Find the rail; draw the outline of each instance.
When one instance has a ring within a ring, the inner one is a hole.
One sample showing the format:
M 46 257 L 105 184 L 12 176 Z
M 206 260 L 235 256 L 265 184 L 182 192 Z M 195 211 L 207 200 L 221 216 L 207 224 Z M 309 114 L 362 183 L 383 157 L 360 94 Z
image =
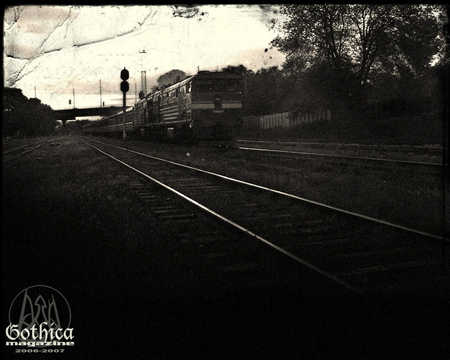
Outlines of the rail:
M 297 200 L 344 214 L 379 224 L 416 234 L 423 236 L 427 238 L 444 242 L 450 244 L 450 240 L 442 236 L 400 225 L 384 220 L 336 207 L 323 203 L 271 188 L 259 185 L 245 181 L 229 177 L 225 175 L 197 168 L 184 164 L 165 159 L 140 152 L 121 146 L 112 145 L 95 140 L 95 141 L 104 145 L 111 146 L 145 157 L 160 161 L 206 174 L 229 181 L 249 186 L 258 189 L 271 192 L 282 196 Z
M 245 147 L 238 147 L 238 149 L 246 151 L 250 151 L 272 153 L 288 154 L 297 155 L 328 158 L 339 159 L 354 160 L 375 162 L 382 163 L 387 163 L 409 165 L 417 165 L 429 167 L 434 168 L 442 168 L 442 164 L 436 163 L 425 162 L 411 161 L 388 159 L 368 157 L 363 157 L 343 155 L 338 155 L 321 153 L 305 152 L 284 150 L 272 149 L 261 148 Z

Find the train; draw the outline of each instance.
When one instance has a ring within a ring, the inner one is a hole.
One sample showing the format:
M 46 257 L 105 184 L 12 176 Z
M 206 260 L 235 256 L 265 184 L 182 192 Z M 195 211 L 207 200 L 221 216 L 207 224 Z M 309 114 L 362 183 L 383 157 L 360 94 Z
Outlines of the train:
M 177 141 L 186 141 L 196 143 L 200 141 L 213 141 L 231 144 L 242 126 L 244 86 L 242 74 L 223 71 L 200 71 L 196 74 L 188 77 L 162 89 L 158 89 L 141 97 L 134 106 L 118 113 L 93 122 L 83 127 L 83 133 L 90 135 L 104 135 L 121 136 L 124 130 L 127 136 L 134 136 L 142 138 L 153 138 Z

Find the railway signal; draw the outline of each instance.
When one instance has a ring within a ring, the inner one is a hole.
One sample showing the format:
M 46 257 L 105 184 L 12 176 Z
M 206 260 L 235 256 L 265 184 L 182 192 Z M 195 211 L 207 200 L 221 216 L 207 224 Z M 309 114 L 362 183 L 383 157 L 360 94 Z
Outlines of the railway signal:
M 129 71 L 124 67 L 125 68 L 121 70 L 120 77 L 123 80 L 120 85 L 120 88 L 123 93 L 125 93 L 129 91 L 129 84 L 127 81 L 129 78 Z M 124 105 L 122 106 L 125 106 L 125 102 Z
M 124 141 L 126 139 L 125 122 L 126 102 L 126 94 L 129 90 L 129 84 L 127 81 L 129 77 L 129 71 L 124 67 L 125 68 L 121 70 L 120 77 L 122 80 L 121 85 L 120 83 L 120 88 L 123 93 L 123 120 L 122 118 L 123 129 L 122 136 Z
M 122 81 L 120 85 L 120 88 L 123 93 L 125 93 L 129 91 L 129 83 L 126 81 Z
M 121 79 L 125 81 L 128 80 L 129 76 L 129 71 L 124 67 L 123 71 L 122 69 L 120 75 Z

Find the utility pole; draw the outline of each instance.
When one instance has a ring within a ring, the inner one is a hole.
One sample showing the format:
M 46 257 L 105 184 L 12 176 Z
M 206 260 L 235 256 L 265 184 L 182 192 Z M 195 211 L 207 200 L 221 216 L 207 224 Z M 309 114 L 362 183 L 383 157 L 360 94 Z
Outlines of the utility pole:
M 147 71 L 143 70 L 143 58 L 144 54 L 148 54 L 147 53 L 145 49 L 142 50 L 138 52 L 141 54 L 141 89 L 144 93 L 145 96 L 147 92 L 146 79 L 146 72 Z
M 146 71 L 141 71 L 141 89 L 144 94 L 145 96 L 147 92 L 146 81 Z
M 136 79 L 135 81 L 135 105 L 137 101 L 137 88 Z
M 122 130 L 122 136 L 123 140 L 126 140 L 125 120 L 126 118 L 126 93 L 127 92 L 123 91 L 123 113 L 122 122 L 123 126 Z
M 36 91 L 36 86 L 34 86 L 34 94 L 35 96 L 33 97 L 37 98 Z
M 102 108 L 102 93 L 101 78 L 99 82 L 100 98 L 100 108 Z

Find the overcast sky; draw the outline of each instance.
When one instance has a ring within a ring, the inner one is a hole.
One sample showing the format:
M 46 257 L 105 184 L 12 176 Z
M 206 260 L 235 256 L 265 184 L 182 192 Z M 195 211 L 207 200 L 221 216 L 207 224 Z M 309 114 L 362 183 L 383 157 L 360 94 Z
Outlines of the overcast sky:
M 134 103 L 135 83 L 140 91 L 140 70 L 147 71 L 148 88 L 154 85 L 158 76 L 172 69 L 179 69 L 190 74 L 196 73 L 198 67 L 202 70 L 216 70 L 228 65 L 242 64 L 251 69 L 256 70 L 262 67 L 279 66 L 285 58 L 275 49 L 270 49 L 270 42 L 277 34 L 270 28 L 271 20 L 279 21 L 277 6 L 235 5 L 186 7 L 167 6 L 21 6 L 6 9 L 4 20 L 4 85 L 21 88 L 25 96 L 34 98 L 34 87 L 38 98 L 56 109 L 72 107 L 68 103 L 74 87 L 76 107 L 99 106 L 99 80 L 102 81 L 102 98 L 106 105 L 121 105 L 121 100 L 119 72 L 125 66 L 130 72 L 130 90 L 127 97 Z

